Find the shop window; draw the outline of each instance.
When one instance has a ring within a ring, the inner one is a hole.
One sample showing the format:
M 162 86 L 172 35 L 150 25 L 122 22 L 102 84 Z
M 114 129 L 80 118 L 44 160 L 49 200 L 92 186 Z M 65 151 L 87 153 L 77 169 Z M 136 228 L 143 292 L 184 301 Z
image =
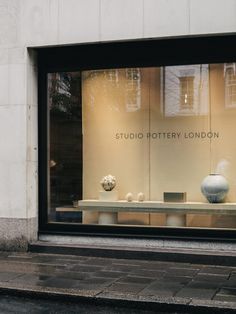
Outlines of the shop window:
M 229 140 L 234 126 L 229 127 L 223 104 L 225 87 L 228 102 L 233 109 L 234 97 L 233 85 L 235 77 L 232 67 L 225 69 L 224 64 L 201 64 L 173 66 L 103 69 L 63 72 L 52 72 L 47 75 L 48 89 L 48 138 L 49 142 L 48 163 L 49 200 L 48 217 L 49 222 L 71 223 L 86 226 L 125 226 L 153 228 L 164 227 L 186 228 L 229 229 L 236 228 L 236 216 L 229 214 L 236 199 L 233 189 L 227 188 L 236 185 L 234 175 L 236 171 L 236 149 Z M 226 186 L 224 198 L 220 200 L 220 214 L 217 205 L 200 190 L 203 179 L 210 173 L 219 174 L 225 178 L 222 184 Z M 231 119 L 236 117 L 236 111 L 231 111 Z
M 180 38 L 102 43 L 94 43 L 64 47 L 38 48 L 39 92 L 39 224 L 40 232 L 59 232 L 85 235 L 142 236 L 181 237 L 235 238 L 236 222 L 236 147 L 232 136 L 236 130 L 236 90 L 235 35 L 230 35 L 208 37 Z M 212 185 L 212 191 L 216 191 L 216 186 L 220 186 L 220 195 L 209 195 L 208 184 Z

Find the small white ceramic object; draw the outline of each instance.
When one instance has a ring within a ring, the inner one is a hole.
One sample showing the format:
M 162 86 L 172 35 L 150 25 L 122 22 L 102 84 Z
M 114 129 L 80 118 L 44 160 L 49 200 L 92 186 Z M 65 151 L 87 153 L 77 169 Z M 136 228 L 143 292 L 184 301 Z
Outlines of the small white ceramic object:
M 139 202 L 143 202 L 145 198 L 144 193 L 140 192 L 139 194 L 138 192 L 137 199 Z
M 133 200 L 133 194 L 129 192 L 129 193 L 126 194 L 126 197 L 125 197 L 128 202 L 132 202 Z

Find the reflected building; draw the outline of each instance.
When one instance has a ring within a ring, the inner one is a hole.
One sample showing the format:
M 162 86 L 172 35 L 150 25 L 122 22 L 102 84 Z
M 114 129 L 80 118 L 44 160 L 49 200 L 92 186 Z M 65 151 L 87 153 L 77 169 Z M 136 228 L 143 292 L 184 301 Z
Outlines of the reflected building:
M 224 69 L 225 87 L 225 107 L 228 108 L 236 108 L 236 63 L 225 63 L 224 65 Z
M 139 68 L 129 68 L 125 70 L 126 76 L 126 85 L 125 96 L 126 110 L 127 112 L 131 112 L 139 110 L 141 107 L 141 72 Z
M 179 116 L 200 115 L 207 115 L 209 111 L 209 64 L 197 64 L 199 65 L 194 65 L 172 66 L 162 67 L 161 72 L 161 86 L 162 112 L 165 117 Z

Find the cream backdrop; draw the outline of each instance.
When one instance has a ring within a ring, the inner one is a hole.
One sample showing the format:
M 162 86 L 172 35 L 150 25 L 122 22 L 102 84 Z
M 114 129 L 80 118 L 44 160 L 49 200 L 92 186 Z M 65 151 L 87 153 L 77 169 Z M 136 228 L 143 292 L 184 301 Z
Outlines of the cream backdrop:
M 112 174 L 116 176 L 119 199 L 125 199 L 125 195 L 130 191 L 136 200 L 138 192 L 144 192 L 146 200 L 159 201 L 163 200 L 163 191 L 187 192 L 187 201 L 206 202 L 201 192 L 200 187 L 202 179 L 212 172 L 219 171 L 226 176 L 230 184 L 230 190 L 227 201 L 236 202 L 236 162 L 236 145 L 231 136 L 236 128 L 235 123 L 236 108 L 227 109 L 225 103 L 224 69 L 222 64 L 207 67 L 205 87 L 199 85 L 204 95 L 201 110 L 194 109 L 184 113 L 175 108 L 175 114 L 171 115 L 166 114 L 165 106 L 172 105 L 166 101 L 166 94 L 174 91 L 167 90 L 163 68 L 141 68 L 138 73 L 140 79 L 136 79 L 132 87 L 127 77 L 127 69 L 90 71 L 83 72 L 82 89 L 83 117 L 83 199 L 98 199 L 101 179 L 104 175 Z M 157 214 L 124 213 L 119 215 L 119 223 L 165 225 L 165 215 Z M 213 223 L 212 216 L 188 215 L 188 226 L 208 226 Z M 215 132 L 220 136 L 212 139 L 206 138 L 185 138 L 185 134 L 199 132 L 211 132 Z M 156 133 L 169 133 L 180 133 L 179 139 L 176 135 L 171 135 L 170 138 L 155 138 Z M 144 135 L 141 139 L 120 138 L 125 134 L 135 133 Z M 92 223 L 97 221 L 96 214 L 86 214 L 83 221 Z M 130 95 L 136 101 L 136 106 L 129 108 L 128 104 Z M 154 137 L 146 137 L 150 132 Z M 195 94 L 199 91 L 194 86 Z M 195 81 L 199 80 L 196 73 Z M 199 101 L 195 95 L 195 102 Z

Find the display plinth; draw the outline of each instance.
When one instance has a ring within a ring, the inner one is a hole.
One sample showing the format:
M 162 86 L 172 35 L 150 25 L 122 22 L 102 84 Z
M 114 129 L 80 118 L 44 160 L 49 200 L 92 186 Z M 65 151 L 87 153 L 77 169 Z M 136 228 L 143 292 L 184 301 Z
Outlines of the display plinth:
M 112 214 L 109 221 L 113 221 L 113 224 L 117 223 L 117 212 L 134 212 L 153 213 L 157 213 L 166 214 L 168 219 L 166 223 L 167 226 L 180 227 L 186 227 L 186 215 L 190 214 L 203 215 L 201 214 L 212 215 L 232 215 L 236 216 L 236 203 L 218 203 L 214 204 L 210 203 L 190 202 L 182 203 L 170 203 L 158 201 L 130 202 L 128 202 L 123 200 L 115 201 L 87 200 L 79 200 L 79 206 L 80 210 L 85 211 L 96 212 L 100 213 Z M 103 222 L 101 219 L 100 223 L 108 224 L 108 218 L 106 221 L 103 214 L 102 217 L 104 218 Z
M 117 191 L 99 191 L 99 200 L 102 201 L 117 201 L 118 199 L 118 195 Z
M 117 224 L 117 214 L 118 216 L 117 212 L 100 212 L 98 218 L 98 224 L 104 225 L 111 224 Z
M 111 224 L 116 224 L 117 222 L 117 216 L 118 216 L 117 212 L 113 212 L 101 211 L 98 216 L 98 224 L 104 225 Z M 118 195 L 117 191 L 100 191 L 99 194 L 99 200 L 102 201 L 117 201 L 118 199 Z
M 186 225 L 186 215 L 182 214 L 167 214 L 166 217 L 166 226 L 181 227 L 187 226 Z

